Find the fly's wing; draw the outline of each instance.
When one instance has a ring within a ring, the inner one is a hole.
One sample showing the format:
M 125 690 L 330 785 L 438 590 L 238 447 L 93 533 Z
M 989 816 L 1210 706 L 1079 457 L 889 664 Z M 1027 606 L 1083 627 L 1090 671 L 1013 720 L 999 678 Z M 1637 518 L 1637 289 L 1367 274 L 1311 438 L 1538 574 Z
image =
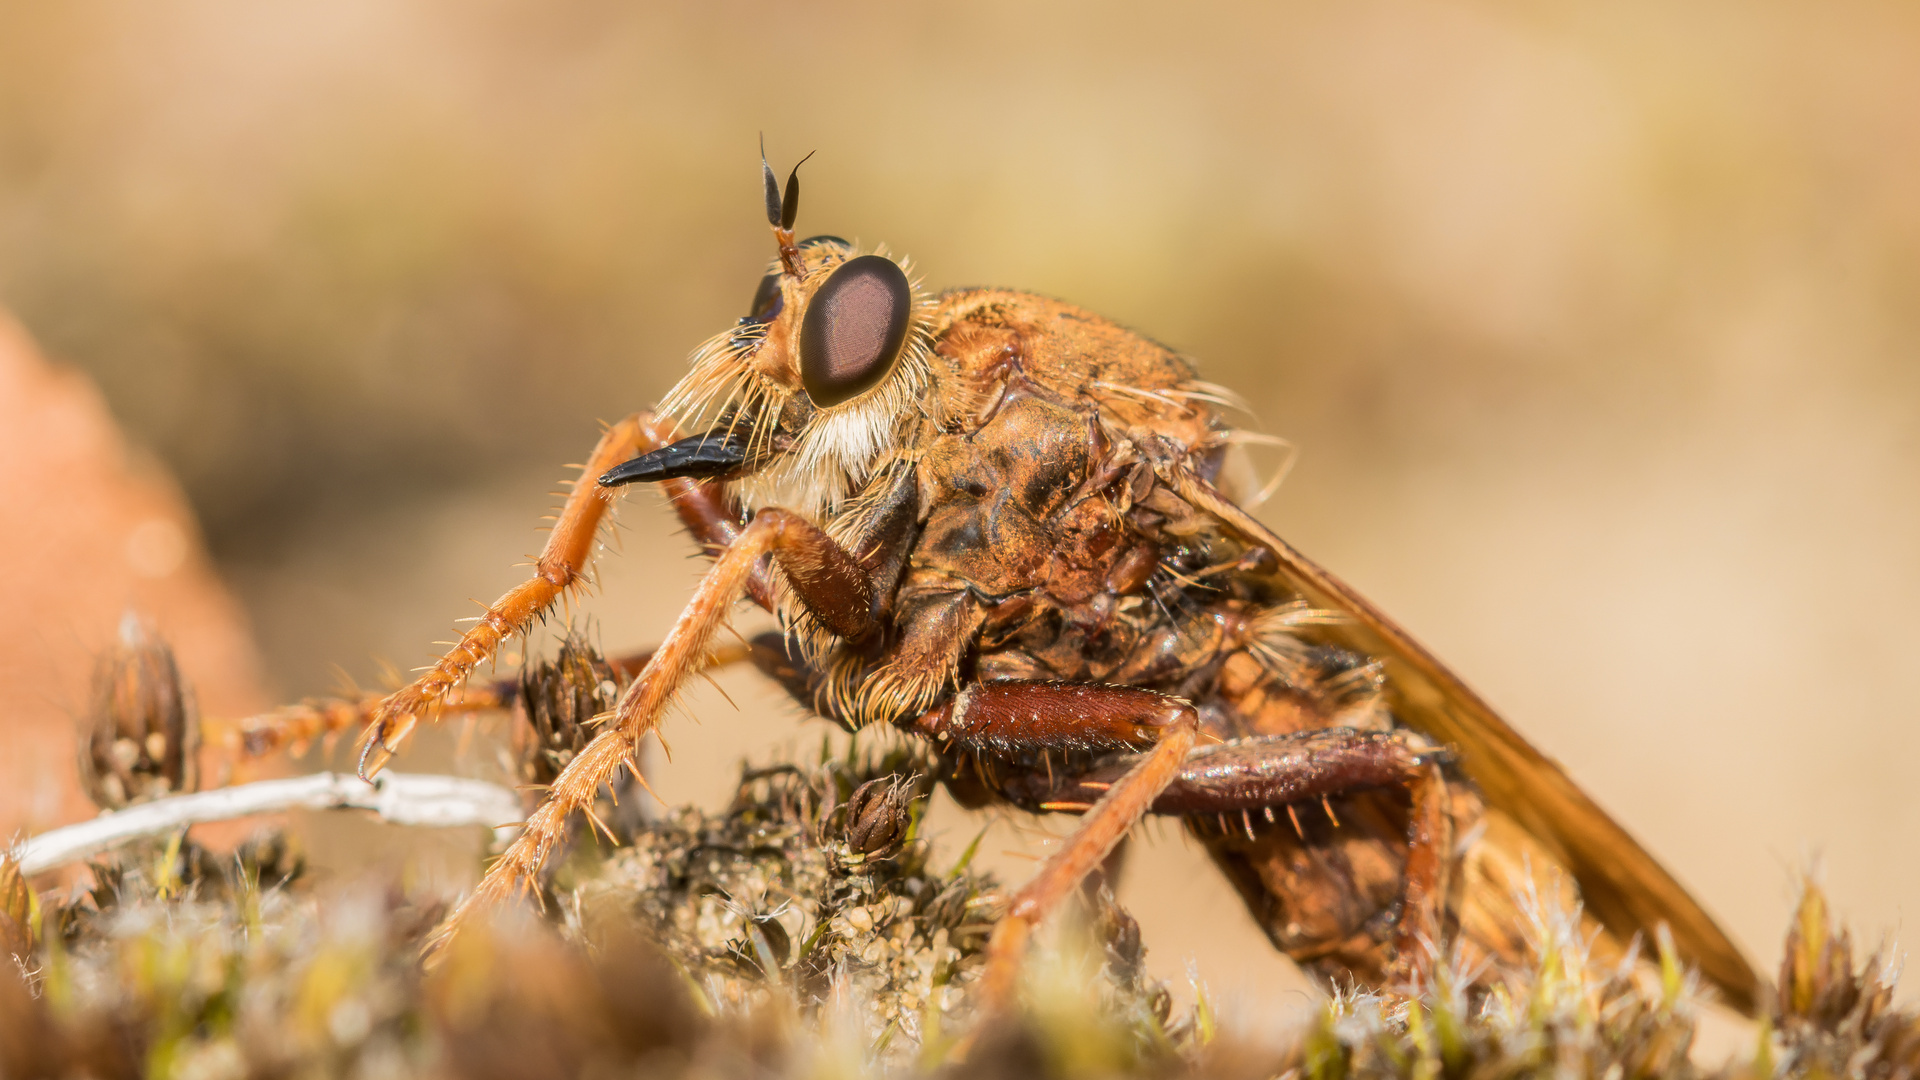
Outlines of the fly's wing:
M 1667 923 L 1680 956 L 1693 964 L 1722 991 L 1729 1004 L 1750 1015 L 1756 1009 L 1760 980 L 1742 953 L 1685 889 L 1646 851 L 1572 782 L 1560 767 L 1529 744 L 1433 656 L 1350 587 L 1308 559 L 1199 477 L 1180 469 L 1174 478 L 1176 490 L 1188 503 L 1214 517 L 1246 541 L 1269 549 L 1280 562 L 1279 576 L 1313 605 L 1350 614 L 1352 622 L 1332 629 L 1342 644 L 1384 663 L 1396 715 L 1407 724 L 1460 750 L 1462 767 L 1491 805 L 1506 813 L 1554 852 L 1578 881 L 1587 910 L 1623 940 Z

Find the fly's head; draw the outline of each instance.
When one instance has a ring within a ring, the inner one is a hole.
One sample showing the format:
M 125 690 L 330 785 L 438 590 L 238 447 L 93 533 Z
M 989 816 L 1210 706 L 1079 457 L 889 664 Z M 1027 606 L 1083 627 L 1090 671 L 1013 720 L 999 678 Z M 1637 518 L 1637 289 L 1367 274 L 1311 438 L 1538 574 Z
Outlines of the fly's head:
M 748 314 L 695 350 L 689 371 L 658 407 L 692 437 L 624 464 L 601 479 L 607 484 L 689 477 L 727 477 L 747 507 L 775 503 L 820 516 L 831 516 L 880 464 L 911 442 L 915 429 L 940 422 L 942 412 L 927 331 L 933 304 L 912 279 L 908 266 L 881 250 L 865 254 L 846 240 L 827 235 L 796 241 L 794 227 L 798 206 L 798 165 L 782 190 L 762 157 L 767 213 L 779 252 L 756 288 Z

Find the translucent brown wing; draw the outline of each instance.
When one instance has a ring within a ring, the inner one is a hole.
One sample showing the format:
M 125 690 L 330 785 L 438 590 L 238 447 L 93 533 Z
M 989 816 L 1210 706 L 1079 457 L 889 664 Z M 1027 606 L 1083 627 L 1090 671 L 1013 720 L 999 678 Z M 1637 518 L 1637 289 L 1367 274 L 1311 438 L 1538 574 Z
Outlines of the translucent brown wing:
M 1756 1008 L 1761 981 L 1742 953 L 1688 892 L 1646 851 L 1572 782 L 1560 767 L 1527 742 L 1448 669 L 1353 589 L 1301 554 L 1199 477 L 1184 473 L 1176 477 L 1176 490 L 1192 505 L 1208 513 L 1245 540 L 1269 549 L 1277 558 L 1284 581 L 1314 605 L 1350 614 L 1352 621 L 1333 629 L 1341 644 L 1380 660 L 1386 666 L 1391 700 L 1398 719 L 1460 751 L 1462 770 L 1478 784 L 1488 803 L 1506 813 L 1553 852 L 1578 881 L 1587 910 L 1623 940 L 1667 923 L 1680 957 L 1697 966 L 1732 1006 L 1750 1015 Z

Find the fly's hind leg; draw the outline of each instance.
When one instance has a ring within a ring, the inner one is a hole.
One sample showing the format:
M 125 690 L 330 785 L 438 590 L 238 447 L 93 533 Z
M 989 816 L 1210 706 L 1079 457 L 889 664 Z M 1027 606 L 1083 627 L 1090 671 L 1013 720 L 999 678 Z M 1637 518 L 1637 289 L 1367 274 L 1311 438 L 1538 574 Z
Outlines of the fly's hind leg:
M 1449 795 L 1442 768 L 1451 755 L 1415 741 L 1404 732 L 1375 733 L 1333 729 L 1241 740 L 1203 749 L 1188 760 L 1180 775 L 1154 807 L 1154 813 L 1224 817 L 1230 827 L 1237 815 L 1245 825 L 1269 809 L 1284 812 L 1302 802 L 1325 808 L 1327 800 L 1370 790 L 1401 789 L 1411 799 L 1399 909 L 1392 940 L 1394 981 L 1413 986 L 1427 981 L 1444 937 L 1453 842 Z
M 1411 802 L 1399 910 L 1392 939 L 1394 975 L 1404 983 L 1425 982 L 1446 928 L 1446 898 L 1453 861 L 1452 815 L 1443 768 L 1451 756 L 1401 732 L 1378 733 L 1331 728 L 1289 735 L 1248 738 L 1202 748 L 1188 757 L 1152 803 L 1151 813 L 1218 820 L 1227 831 L 1243 827 L 1251 837 L 1257 823 L 1297 820 L 1297 807 L 1304 804 L 1321 812 L 1327 800 L 1371 790 L 1396 789 L 1406 792 Z M 1135 765 L 1124 759 L 1053 784 L 1008 792 L 1016 798 L 1045 808 L 1074 809 L 1095 801 Z

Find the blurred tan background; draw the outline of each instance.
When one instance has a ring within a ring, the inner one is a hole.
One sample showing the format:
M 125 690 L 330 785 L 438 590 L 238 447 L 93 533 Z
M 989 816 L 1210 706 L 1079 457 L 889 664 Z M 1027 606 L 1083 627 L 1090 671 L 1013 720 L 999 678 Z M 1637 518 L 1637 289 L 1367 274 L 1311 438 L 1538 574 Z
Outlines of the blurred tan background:
M 1912 774 L 1920 733 L 1920 10 L 1904 4 L 1367 2 L 1191 5 L 705 5 L 680 9 L 590 0 L 0 3 L 0 298 L 51 354 L 93 376 L 132 437 L 174 470 L 258 636 L 271 696 L 298 696 L 426 661 L 431 641 L 517 578 L 562 463 L 583 458 L 596 424 L 651 402 L 678 375 L 688 348 L 741 314 L 770 251 L 757 190 L 756 132 L 781 169 L 809 150 L 800 229 L 885 242 L 913 256 L 932 287 L 1005 283 L 1072 299 L 1186 351 L 1302 450 L 1299 465 L 1264 517 L 1410 627 L 1671 864 L 1766 966 L 1776 963 L 1794 872 L 1818 856 L 1835 902 L 1868 937 L 1898 932 L 1920 889 Z M 1164 828 L 1127 887 L 1163 974 L 1194 958 L 1208 983 L 1261 1011 L 1299 991 L 1198 856 Z M 738 756 L 821 735 L 744 679 L 727 680 L 745 716 L 710 692 L 691 698 L 660 786 L 668 797 L 720 802 Z M 698 569 L 650 495 L 628 499 L 623 547 L 589 611 L 610 649 L 655 639 Z M 1016 850 L 1033 830 L 1010 820 L 987 847 Z M 975 826 L 943 815 L 955 851 Z

